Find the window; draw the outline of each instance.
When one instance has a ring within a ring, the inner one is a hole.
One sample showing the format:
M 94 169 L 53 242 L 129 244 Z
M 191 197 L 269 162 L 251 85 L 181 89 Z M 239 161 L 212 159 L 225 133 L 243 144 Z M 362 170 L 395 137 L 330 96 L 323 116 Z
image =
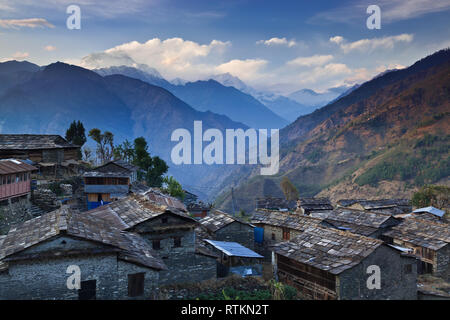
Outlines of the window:
M 11 184 L 11 175 L 6 176 L 8 177 L 7 180 L 7 184 Z
M 81 300 L 96 300 L 96 280 L 89 280 L 87 281 L 81 281 L 80 286 L 81 287 L 78 291 L 78 299 Z
M 275 233 L 272 233 L 271 235 L 271 239 L 274 240 L 276 240 Z
M 15 180 L 16 183 L 20 182 L 20 176 L 21 175 L 17 174 Z
M 168 223 L 168 218 L 167 217 L 163 217 L 161 220 L 161 222 L 165 224 Z
M 135 297 L 142 296 L 144 293 L 144 287 L 145 273 L 138 273 L 134 274 L 129 274 L 128 277 L 128 296 L 131 297 Z
M 290 240 L 290 229 L 286 228 L 284 228 L 282 229 L 283 233 L 283 240 Z
M 174 240 L 174 247 L 181 247 L 181 237 L 175 237 Z
M 160 250 L 161 248 L 160 240 L 153 240 L 152 242 L 152 246 L 154 250 Z

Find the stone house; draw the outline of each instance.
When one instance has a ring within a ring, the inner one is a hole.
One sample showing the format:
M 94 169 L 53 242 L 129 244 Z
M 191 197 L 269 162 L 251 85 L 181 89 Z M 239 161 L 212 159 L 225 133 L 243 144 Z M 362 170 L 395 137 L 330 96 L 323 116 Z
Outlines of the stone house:
M 376 200 L 356 199 L 342 199 L 337 202 L 338 207 L 344 207 L 350 209 L 370 211 L 377 212 L 394 215 L 399 214 L 412 212 L 412 207 L 408 199 L 380 199 Z
M 334 210 L 322 212 L 312 212 L 310 216 L 324 220 L 320 223 L 324 226 L 334 228 L 340 230 L 345 230 L 354 233 L 370 237 L 377 238 L 392 227 L 399 224 L 401 221 L 390 215 L 371 211 L 365 211 L 343 208 L 338 208 Z
M 253 214 L 251 221 L 256 227 L 263 229 L 263 243 L 267 246 L 284 241 L 288 241 L 303 232 L 306 228 L 320 224 L 323 220 L 317 218 L 284 212 L 261 210 Z
M 419 259 L 418 264 L 418 274 L 429 273 L 445 279 L 449 282 L 450 278 L 450 225 L 445 223 L 438 223 L 426 220 L 411 217 L 403 220 L 402 223 L 392 228 L 392 230 L 386 232 L 382 237 L 386 242 L 398 246 L 411 250 L 414 255 Z
M 304 215 L 309 215 L 313 212 L 318 211 L 322 211 L 333 210 L 333 206 L 331 204 L 330 200 L 327 198 L 300 198 L 297 202 L 297 208 L 296 213 L 298 213 Z
M 156 257 L 155 252 L 147 242 L 137 234 L 120 230 L 93 216 L 71 212 L 69 208 L 63 208 L 27 221 L 16 228 L 10 230 L 8 234 L 0 239 L 0 299 L 137 299 L 153 297 L 158 284 L 159 272 L 166 268 L 162 260 Z M 78 269 L 81 282 L 79 289 L 68 287 L 69 277 L 77 273 Z
M 289 242 L 283 242 L 272 246 L 273 254 L 272 260 L 275 276 L 279 281 L 295 287 L 304 298 L 317 300 L 412 299 L 417 299 L 417 274 L 415 258 L 405 254 L 395 248 L 385 244 L 380 240 L 366 237 L 347 232 L 317 226 L 308 228 Z M 372 276 L 376 277 L 380 275 L 378 285 L 376 278 L 368 278 Z M 369 287 L 368 283 L 376 285 Z
M 70 143 L 62 137 L 58 135 L 24 134 L 0 134 L 0 159 L 7 159 L 11 158 L 25 160 L 31 160 L 39 170 L 39 173 L 45 176 L 59 177 L 64 174 L 69 174 L 78 173 L 80 151 L 80 147 Z
M 97 217 L 121 230 L 137 233 L 147 241 L 168 268 L 159 272 L 159 284 L 164 285 L 168 284 L 200 281 L 216 277 L 216 255 L 206 249 L 199 248 L 196 242 L 195 229 L 198 225 L 197 221 L 189 216 L 183 203 L 177 199 L 167 196 L 152 189 L 145 194 L 135 195 L 119 200 L 84 213 Z
M 236 242 L 250 249 L 254 249 L 254 226 L 244 221 L 222 211 L 218 210 L 212 210 L 209 215 L 198 221 L 207 231 L 211 235 L 211 239 L 219 241 L 227 241 Z

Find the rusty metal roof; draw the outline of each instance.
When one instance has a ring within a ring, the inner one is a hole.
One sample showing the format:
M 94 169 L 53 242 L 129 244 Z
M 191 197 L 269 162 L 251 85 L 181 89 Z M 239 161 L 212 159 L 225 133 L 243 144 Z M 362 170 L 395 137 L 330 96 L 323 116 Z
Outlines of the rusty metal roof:
M 0 260 L 7 260 L 12 255 L 44 241 L 59 235 L 63 233 L 75 237 L 98 242 L 115 248 L 119 254 L 119 258 L 146 266 L 154 269 L 161 270 L 166 268 L 164 264 L 155 254 L 153 250 L 145 240 L 138 235 L 128 232 L 123 231 L 97 217 L 83 213 L 74 213 L 69 209 L 65 207 L 25 222 L 16 228 L 11 229 L 6 236 L 0 246 Z
M 302 215 L 298 214 L 293 214 L 276 211 L 261 210 L 254 213 L 252 217 L 251 222 L 255 224 L 262 224 L 288 228 L 300 231 L 303 231 L 307 228 L 318 225 L 322 222 L 322 219 Z
M 384 235 L 419 246 L 431 249 L 436 251 L 444 247 L 450 243 L 450 224 L 438 223 L 427 220 L 410 217 L 410 218 L 405 219 L 398 225 L 394 227 L 389 231 L 383 234 Z
M 79 146 L 74 145 L 70 143 L 59 135 L 52 135 L 30 134 L 0 134 L 0 150 L 34 150 L 49 149 L 72 148 L 79 148 Z
M 8 159 L 4 160 L 0 160 L 0 174 L 9 174 L 16 173 L 33 171 L 37 170 L 37 168 L 22 161 L 13 159 Z
M 288 242 L 283 242 L 272 246 L 272 250 L 278 254 L 294 260 L 334 274 L 339 274 L 346 270 L 355 266 L 367 257 L 377 248 L 384 243 L 380 240 L 366 237 L 348 232 L 340 231 L 316 226 L 305 229 L 300 235 Z

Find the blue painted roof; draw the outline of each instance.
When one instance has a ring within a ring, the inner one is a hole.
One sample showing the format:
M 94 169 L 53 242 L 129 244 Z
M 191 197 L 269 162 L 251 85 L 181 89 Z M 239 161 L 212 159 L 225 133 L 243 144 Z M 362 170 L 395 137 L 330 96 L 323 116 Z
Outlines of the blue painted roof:
M 215 240 L 203 239 L 207 242 L 216 248 L 224 253 L 228 256 L 246 257 L 251 258 L 262 258 L 264 257 L 255 252 L 245 247 L 238 243 L 234 242 L 214 241 Z
M 415 213 L 427 212 L 437 216 L 440 217 L 442 217 L 445 213 L 445 211 L 443 211 L 431 206 L 428 207 L 420 208 L 413 211 Z

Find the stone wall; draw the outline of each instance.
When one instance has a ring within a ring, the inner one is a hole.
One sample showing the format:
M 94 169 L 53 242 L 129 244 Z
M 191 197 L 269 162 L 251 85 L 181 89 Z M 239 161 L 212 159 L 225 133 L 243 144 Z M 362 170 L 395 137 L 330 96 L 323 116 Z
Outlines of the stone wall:
M 254 229 L 252 226 L 238 222 L 233 222 L 215 232 L 214 236 L 215 240 L 220 241 L 236 242 L 248 248 L 253 250 L 255 245 L 254 242 Z
M 78 292 L 75 288 L 71 290 L 67 288 L 67 280 L 70 275 L 66 273 L 68 266 L 73 265 L 79 266 L 81 271 L 81 281 L 96 280 L 96 299 L 128 299 L 128 274 L 145 272 L 144 296 L 138 298 L 149 298 L 155 296 L 154 291 L 158 284 L 158 271 L 122 261 L 117 259 L 117 252 L 106 252 L 92 255 L 69 256 L 63 253 L 59 256 L 54 256 L 50 258 L 45 258 L 11 261 L 7 270 L 0 274 L 0 299 L 18 299 L 22 300 L 31 299 L 78 299 Z M 51 249 L 59 250 L 65 246 L 67 250 L 78 249 L 92 249 L 97 245 L 87 241 L 76 240 L 69 237 L 58 237 L 50 241 L 24 251 L 22 254 L 42 254 Z M 104 246 L 99 245 L 98 249 Z
M 450 245 L 447 244 L 446 246 L 437 251 L 436 258 L 436 271 L 433 273 L 437 276 L 441 277 L 446 280 L 450 282 Z
M 195 282 L 210 279 L 216 277 L 216 259 L 195 253 L 195 235 L 194 228 L 197 222 L 184 219 L 172 214 L 164 214 L 156 218 L 137 225 L 133 230 L 143 236 L 152 246 L 154 241 L 159 241 L 160 249 L 156 250 L 159 257 L 161 257 L 168 269 L 164 271 L 160 271 L 160 284 L 165 285 L 169 284 Z M 181 246 L 175 247 L 175 239 L 180 239 Z
M 356 266 L 341 273 L 338 277 L 337 281 L 338 285 L 337 290 L 339 299 L 346 300 L 354 299 L 369 300 L 375 300 L 379 299 L 384 300 L 388 299 L 393 300 L 413 300 L 417 299 L 417 266 L 416 259 L 411 257 L 401 256 L 398 251 L 383 244 L 375 250 L 372 254 Z M 380 267 L 381 275 L 381 289 L 367 289 L 367 279 L 371 276 L 367 272 L 367 268 L 372 265 L 376 265 Z M 407 269 L 411 270 L 408 273 Z

